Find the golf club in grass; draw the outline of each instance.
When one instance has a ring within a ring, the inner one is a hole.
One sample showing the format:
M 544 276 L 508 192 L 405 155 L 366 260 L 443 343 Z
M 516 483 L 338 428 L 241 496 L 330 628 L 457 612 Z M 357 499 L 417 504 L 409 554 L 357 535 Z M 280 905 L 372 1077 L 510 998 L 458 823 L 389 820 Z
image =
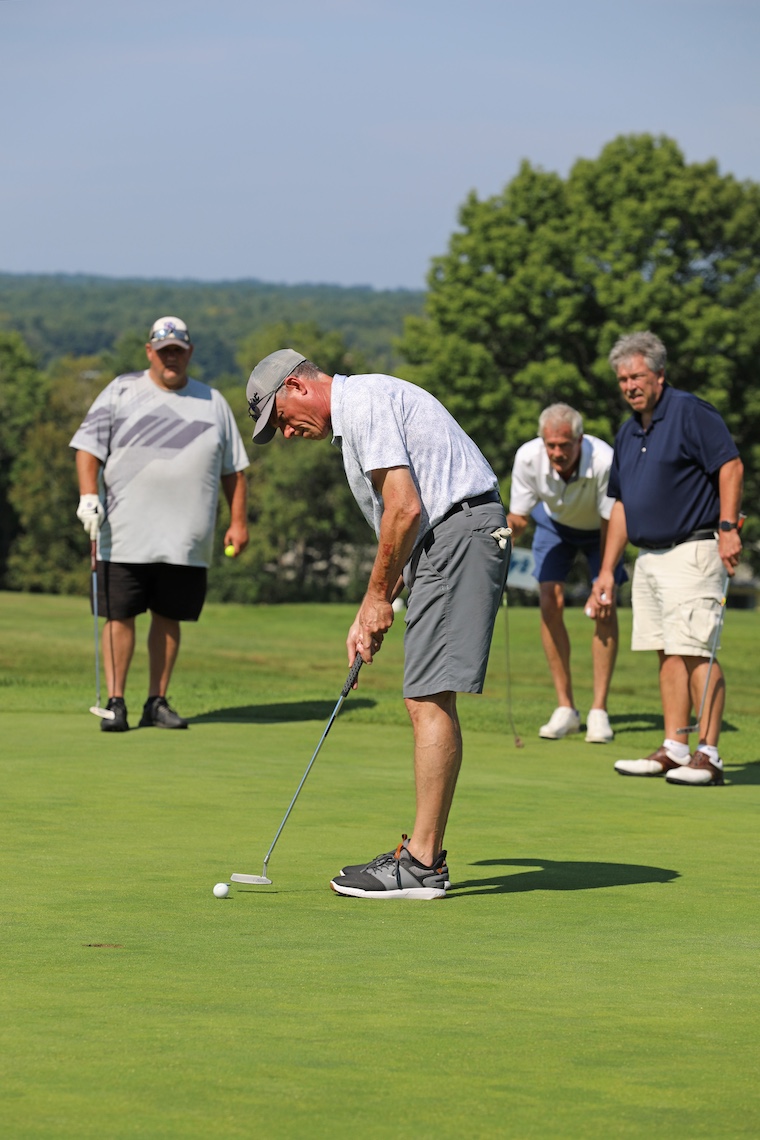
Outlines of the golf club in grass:
M 97 548 L 96 540 L 91 540 L 91 567 L 92 599 L 94 619 L 95 669 L 96 689 L 96 704 L 88 709 L 92 714 L 102 719 L 115 720 L 115 713 L 111 710 L 101 707 L 99 651 L 98 604 L 96 548 Z
M 695 722 L 677 730 L 680 733 L 691 734 L 699 731 L 709 686 L 710 677 L 721 635 L 724 622 L 729 582 L 729 575 L 726 570 L 723 581 L 722 588 L 721 613 L 713 636 L 707 673 L 704 684 L 700 705 Z M 740 513 L 736 530 L 741 531 L 746 514 Z
M 271 885 L 272 881 L 267 875 L 268 862 L 281 833 L 286 823 L 325 739 L 341 708 L 343 702 L 355 683 L 363 662 L 361 656 L 357 655 L 351 668 L 339 698 L 311 759 L 308 765 L 264 859 L 262 874 L 260 876 L 240 873 L 231 874 L 230 881 L 254 885 Z

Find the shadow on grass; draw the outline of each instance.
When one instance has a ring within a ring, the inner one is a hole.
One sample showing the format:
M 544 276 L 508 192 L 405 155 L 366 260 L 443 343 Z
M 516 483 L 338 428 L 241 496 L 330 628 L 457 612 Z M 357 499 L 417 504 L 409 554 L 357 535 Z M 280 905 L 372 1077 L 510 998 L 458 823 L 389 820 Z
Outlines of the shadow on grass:
M 188 719 L 189 724 L 220 723 L 277 723 L 316 720 L 327 720 L 333 713 L 336 701 L 331 703 L 321 700 L 314 701 L 286 702 L 270 704 L 235 706 L 213 710 Z M 376 704 L 375 700 L 364 698 L 351 698 L 351 708 L 373 708 Z
M 471 865 L 477 867 L 530 867 L 534 869 L 518 874 L 501 874 L 455 882 L 450 891 L 457 894 L 514 893 L 538 890 L 568 891 L 597 889 L 649 883 L 668 883 L 680 877 L 680 873 L 674 870 L 644 865 L 575 861 L 555 861 L 538 859 L 511 859 L 483 860 Z
M 664 729 L 664 721 L 662 715 L 632 712 L 632 713 L 610 714 L 609 720 L 617 736 L 627 733 L 651 731 L 657 733 L 660 737 L 660 743 Z M 722 726 L 722 733 L 730 733 L 738 731 L 737 726 L 724 719 Z
M 758 760 L 735 766 L 731 765 L 726 765 L 726 783 L 729 785 L 755 785 L 760 784 L 760 760 Z

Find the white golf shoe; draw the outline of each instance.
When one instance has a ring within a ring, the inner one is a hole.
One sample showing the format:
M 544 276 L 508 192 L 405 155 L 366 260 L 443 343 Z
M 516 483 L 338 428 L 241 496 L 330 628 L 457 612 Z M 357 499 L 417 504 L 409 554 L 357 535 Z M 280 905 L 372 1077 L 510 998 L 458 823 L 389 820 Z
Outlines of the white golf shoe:
M 606 710 L 594 708 L 589 711 L 586 723 L 587 731 L 585 739 L 587 743 L 608 743 L 612 741 L 614 736 Z
M 539 737 L 546 739 L 559 739 L 567 735 L 578 733 L 580 729 L 580 717 L 578 711 L 561 705 L 555 709 L 548 722 L 539 728 Z
M 616 761 L 614 768 L 617 773 L 626 776 L 651 777 L 661 776 L 670 771 L 688 764 L 688 757 L 681 762 L 670 756 L 665 747 L 661 745 L 658 749 L 646 758 L 634 759 L 624 759 Z
M 716 761 L 712 761 L 707 754 L 697 749 L 691 757 L 688 763 L 668 772 L 666 776 L 667 783 L 694 786 L 719 786 L 724 785 L 723 763 L 719 757 Z

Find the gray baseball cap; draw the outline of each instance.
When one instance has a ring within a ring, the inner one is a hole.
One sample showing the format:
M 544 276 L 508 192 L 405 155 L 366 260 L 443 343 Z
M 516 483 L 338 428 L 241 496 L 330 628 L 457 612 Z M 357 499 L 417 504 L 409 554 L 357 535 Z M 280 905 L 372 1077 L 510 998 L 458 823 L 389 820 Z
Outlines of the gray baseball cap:
M 190 349 L 191 345 L 189 332 L 185 322 L 175 316 L 164 316 L 154 321 L 149 334 L 149 343 L 153 348 L 158 349 L 174 345 L 186 351 Z
M 287 377 L 307 358 L 293 349 L 283 349 L 272 353 L 260 361 L 251 373 L 246 386 L 249 414 L 256 422 L 252 438 L 254 443 L 261 444 L 268 443 L 276 433 L 276 429 L 269 421 L 276 394 L 283 385 Z

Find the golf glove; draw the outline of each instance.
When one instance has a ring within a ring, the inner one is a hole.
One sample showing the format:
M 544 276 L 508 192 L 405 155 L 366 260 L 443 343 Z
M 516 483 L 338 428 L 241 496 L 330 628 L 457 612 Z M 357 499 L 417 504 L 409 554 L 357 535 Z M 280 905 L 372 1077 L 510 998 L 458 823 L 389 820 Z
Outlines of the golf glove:
M 507 539 L 511 536 L 512 532 L 510 528 L 506 527 L 501 527 L 489 534 L 495 539 L 502 550 L 506 549 Z
M 95 540 L 105 518 L 105 514 L 103 506 L 98 495 L 90 493 L 81 495 L 79 505 L 76 513 L 91 541 Z

